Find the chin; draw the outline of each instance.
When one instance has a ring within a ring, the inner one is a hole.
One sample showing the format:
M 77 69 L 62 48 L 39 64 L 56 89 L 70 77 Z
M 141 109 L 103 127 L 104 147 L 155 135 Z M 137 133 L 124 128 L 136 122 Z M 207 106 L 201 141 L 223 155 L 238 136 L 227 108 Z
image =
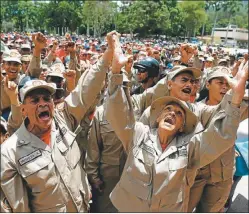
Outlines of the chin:
M 178 98 L 181 100 L 187 102 L 190 100 L 190 94 L 184 94 Z

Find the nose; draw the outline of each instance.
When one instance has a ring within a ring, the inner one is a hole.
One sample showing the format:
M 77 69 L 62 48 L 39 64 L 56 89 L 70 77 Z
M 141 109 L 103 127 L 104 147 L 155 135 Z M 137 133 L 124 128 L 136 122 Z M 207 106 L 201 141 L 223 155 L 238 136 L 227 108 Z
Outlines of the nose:
M 38 106 L 42 108 L 46 107 L 47 106 L 48 106 L 47 100 L 46 102 L 43 98 L 40 98 L 39 101 Z

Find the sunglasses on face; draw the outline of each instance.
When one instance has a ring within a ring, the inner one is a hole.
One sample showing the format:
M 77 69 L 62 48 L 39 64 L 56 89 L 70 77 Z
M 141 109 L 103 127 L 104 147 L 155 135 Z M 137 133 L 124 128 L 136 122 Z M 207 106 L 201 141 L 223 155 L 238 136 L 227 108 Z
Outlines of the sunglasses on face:
M 7 65 L 10 66 L 18 67 L 19 65 L 19 63 L 17 62 L 7 62 Z
M 137 69 L 137 73 L 143 73 L 147 72 L 146 69 L 147 68 L 137 68 L 136 71 Z

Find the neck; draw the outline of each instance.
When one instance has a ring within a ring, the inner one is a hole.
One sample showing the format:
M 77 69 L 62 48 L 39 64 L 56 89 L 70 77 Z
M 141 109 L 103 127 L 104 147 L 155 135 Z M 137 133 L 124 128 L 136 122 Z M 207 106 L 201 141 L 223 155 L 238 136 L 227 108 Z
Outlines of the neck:
M 47 132 L 51 130 L 51 124 L 48 128 L 42 129 L 40 128 L 35 125 L 31 125 L 30 122 L 27 127 L 27 130 L 39 138 Z
M 169 134 L 163 130 L 159 128 L 158 129 L 158 134 L 160 142 L 160 144 L 166 144 L 168 145 L 173 139 L 175 135 L 171 134 Z
M 207 105 L 213 106 L 214 105 L 219 105 L 217 104 L 221 103 L 211 97 L 209 97 L 209 98 L 206 102 Z
M 142 83 L 143 90 L 144 88 L 145 90 L 151 87 L 154 83 L 154 82 L 153 78 L 149 78 L 147 82 L 146 83 Z

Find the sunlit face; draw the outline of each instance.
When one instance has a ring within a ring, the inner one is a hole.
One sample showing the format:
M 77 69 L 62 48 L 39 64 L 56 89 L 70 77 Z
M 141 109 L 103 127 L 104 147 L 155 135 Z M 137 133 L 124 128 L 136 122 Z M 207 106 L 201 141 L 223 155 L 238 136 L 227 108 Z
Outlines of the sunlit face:
M 28 117 L 29 121 L 31 127 L 35 127 L 42 131 L 47 129 L 51 126 L 54 113 L 54 103 L 51 94 L 48 90 L 44 89 L 38 89 L 31 91 L 25 98 L 24 102 L 22 105 L 22 111 L 24 115 Z
M 192 74 L 188 73 L 182 73 L 178 75 L 173 79 L 167 82 L 169 90 L 170 90 L 170 96 L 173 96 L 183 101 L 189 101 L 190 99 L 191 93 L 193 89 L 194 78 Z
M 27 48 L 22 48 L 21 51 L 21 55 L 30 55 L 31 53 L 31 49 Z
M 29 65 L 30 61 L 22 61 L 22 71 L 26 72 Z
M 178 132 L 182 132 L 183 130 L 184 125 L 185 121 L 185 113 L 183 109 L 177 104 L 175 103 L 171 103 L 173 104 L 168 104 L 162 111 L 162 112 L 158 118 L 157 119 L 158 124 L 158 128 L 167 132 L 172 135 L 176 134 Z
M 218 78 L 214 78 L 209 81 L 206 85 L 206 86 L 209 91 L 209 99 L 219 103 L 223 98 L 224 96 L 230 88 L 230 87 L 227 81 L 224 77 L 220 77 Z
M 21 64 L 17 62 L 11 61 L 5 63 L 6 67 L 5 66 L 6 73 L 8 76 L 10 80 L 15 80 L 17 78 L 18 74 L 19 73 L 21 68 Z
M 205 61 L 205 68 L 208 68 L 213 67 L 213 62 L 211 61 Z

